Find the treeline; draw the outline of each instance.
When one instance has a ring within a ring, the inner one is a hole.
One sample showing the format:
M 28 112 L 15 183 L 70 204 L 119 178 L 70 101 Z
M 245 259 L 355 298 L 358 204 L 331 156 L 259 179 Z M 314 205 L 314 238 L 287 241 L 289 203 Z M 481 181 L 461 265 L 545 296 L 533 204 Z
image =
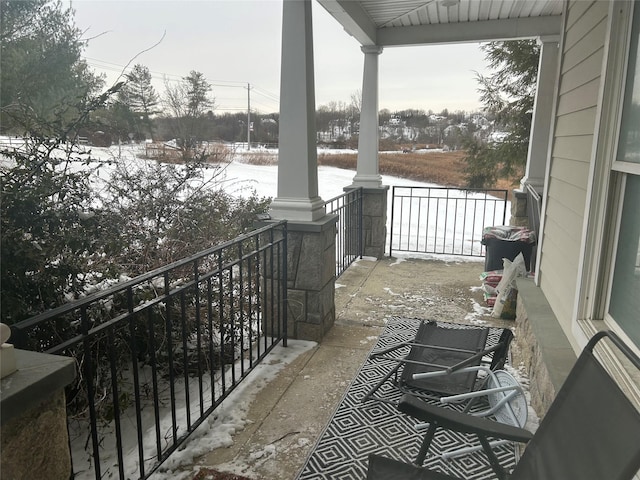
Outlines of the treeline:
M 279 114 L 253 112 L 217 113 L 211 86 L 200 72 L 192 71 L 177 84 L 167 83 L 162 97 L 156 93 L 151 83 L 151 76 L 147 67 L 138 63 L 126 77 L 115 98 L 92 116 L 91 120 L 79 135 L 86 137 L 96 145 L 107 146 L 112 143 L 152 139 L 156 141 L 176 140 L 179 147 L 188 147 L 204 141 L 246 142 L 249 136 L 251 142 L 274 145 L 278 143 Z M 419 141 L 436 143 L 443 138 L 442 132 L 448 125 L 462 125 L 472 115 L 465 111 L 450 112 L 446 109 L 436 113 L 431 110 L 408 109 L 399 111 L 384 109 L 379 112 L 379 125 L 386 128 L 402 126 L 422 133 Z M 360 94 L 355 92 L 351 103 L 332 102 L 319 106 L 316 112 L 316 127 L 319 141 L 342 142 L 351 147 L 357 145 L 360 116 Z M 395 136 L 392 131 L 382 137 L 400 142 L 407 140 L 401 131 Z

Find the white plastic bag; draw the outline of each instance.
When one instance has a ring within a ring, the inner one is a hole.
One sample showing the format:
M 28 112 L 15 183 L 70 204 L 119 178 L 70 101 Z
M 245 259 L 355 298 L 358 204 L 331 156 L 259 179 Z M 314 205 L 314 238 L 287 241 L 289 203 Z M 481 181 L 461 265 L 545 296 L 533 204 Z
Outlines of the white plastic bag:
M 521 252 L 512 262 L 504 257 L 503 261 L 504 269 L 502 278 L 497 287 L 498 295 L 492 311 L 491 316 L 495 318 L 515 318 L 515 303 L 517 296 L 517 289 L 515 279 L 519 276 L 526 276 L 527 272 L 523 255 Z M 508 306 L 505 312 L 505 305 Z

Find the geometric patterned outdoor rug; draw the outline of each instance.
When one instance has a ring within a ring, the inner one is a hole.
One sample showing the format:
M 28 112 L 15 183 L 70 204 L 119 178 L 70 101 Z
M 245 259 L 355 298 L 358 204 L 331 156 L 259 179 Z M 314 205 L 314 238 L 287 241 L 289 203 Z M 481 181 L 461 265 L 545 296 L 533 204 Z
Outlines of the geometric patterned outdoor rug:
M 322 434 L 298 476 L 298 480 L 363 480 L 366 476 L 369 453 L 375 453 L 410 463 L 417 457 L 424 434 L 417 432 L 414 426 L 416 421 L 398 411 L 394 405 L 374 400 L 362 403 L 362 398 L 395 364 L 390 361 L 372 360 L 368 358 L 360 369 L 337 408 L 330 422 Z M 496 478 L 483 452 L 473 453 L 447 460 L 440 458 L 436 453 L 479 444 L 474 437 L 438 429 L 424 465 L 463 479 L 475 480 Z M 388 323 L 372 351 L 377 351 L 399 343 L 413 340 L 421 319 L 393 318 Z M 515 454 L 512 444 L 494 449 L 503 467 L 509 471 L 515 464 Z M 378 390 L 378 395 L 397 402 L 402 394 L 389 381 Z M 499 335 L 498 328 L 494 335 Z

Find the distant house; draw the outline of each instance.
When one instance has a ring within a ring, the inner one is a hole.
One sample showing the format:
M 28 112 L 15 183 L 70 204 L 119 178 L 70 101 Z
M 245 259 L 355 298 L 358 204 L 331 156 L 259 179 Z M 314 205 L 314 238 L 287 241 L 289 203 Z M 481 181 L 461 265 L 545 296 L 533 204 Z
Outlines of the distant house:
M 479 127 L 487 126 L 489 123 L 488 119 L 483 115 L 481 114 L 475 113 L 477 114 L 473 114 L 469 117 L 469 121 Z
M 450 125 L 446 127 L 443 131 L 444 136 L 458 135 L 461 134 L 466 133 L 468 130 L 468 126 L 465 122 L 457 125 Z

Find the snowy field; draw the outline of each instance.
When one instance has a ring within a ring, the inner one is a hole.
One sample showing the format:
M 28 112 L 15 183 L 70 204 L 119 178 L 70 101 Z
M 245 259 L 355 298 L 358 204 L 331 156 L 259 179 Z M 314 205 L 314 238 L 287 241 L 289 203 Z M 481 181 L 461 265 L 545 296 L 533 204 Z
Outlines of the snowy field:
M 492 200 L 486 201 L 485 195 L 452 189 L 442 192 L 437 191 L 439 185 L 386 175 L 382 175 L 382 184 L 390 187 L 387 205 L 387 253 L 391 232 L 392 208 L 391 195 L 392 187 L 433 187 L 429 195 L 440 198 L 424 199 L 425 193 L 417 193 L 417 198 L 400 200 L 396 209 L 396 220 L 394 224 L 394 251 L 401 245 L 403 250 L 482 256 L 481 233 L 484 226 L 501 224 L 503 209 L 501 204 Z M 278 155 L 276 150 L 254 148 L 249 152 L 239 150 L 231 156 L 231 162 L 223 164 L 208 164 L 208 178 L 214 177 L 218 186 L 233 195 L 248 196 L 255 192 L 258 196 L 275 198 L 277 194 L 278 165 L 255 165 L 244 162 L 244 156 L 248 154 Z M 135 145 L 105 148 L 91 147 L 91 157 L 102 163 L 94 178 L 95 188 L 109 176 L 116 163 L 138 165 L 147 161 L 140 158 L 145 146 Z M 344 193 L 344 188 L 351 186 L 356 171 L 327 166 L 318 166 L 318 193 L 323 200 L 327 201 Z M 398 220 L 400 210 L 405 215 L 411 208 L 415 212 L 422 210 L 422 216 L 413 215 L 411 219 Z M 345 153 L 340 150 L 323 149 L 318 152 L 327 155 Z M 430 258 L 434 255 L 414 253 L 411 255 Z M 506 218 L 510 218 L 510 202 L 506 208 Z M 404 238 L 398 237 L 401 231 Z M 422 153 L 428 155 L 428 150 Z

